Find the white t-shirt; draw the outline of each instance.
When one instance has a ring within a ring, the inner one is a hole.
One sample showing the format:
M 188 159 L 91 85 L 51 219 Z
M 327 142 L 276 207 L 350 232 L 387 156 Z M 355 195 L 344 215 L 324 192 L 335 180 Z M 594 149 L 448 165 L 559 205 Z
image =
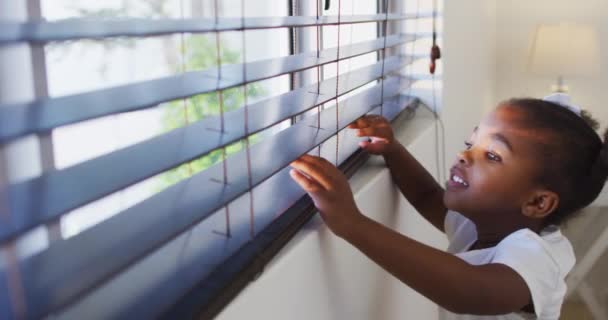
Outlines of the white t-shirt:
M 521 312 L 495 316 L 482 316 L 454 314 L 442 308 L 439 309 L 440 319 L 477 320 L 488 319 L 530 319 L 555 320 L 559 318 L 561 307 L 566 291 L 565 277 L 574 265 L 575 259 L 572 247 L 567 238 L 563 236 L 556 226 L 550 226 L 544 229 L 539 235 L 528 229 L 522 229 L 514 232 L 505 238 L 495 247 L 466 251 L 477 239 L 476 227 L 473 222 L 457 212 L 448 211 L 445 220 L 445 232 L 450 243 L 447 251 L 454 254 L 472 265 L 479 265 L 493 263 L 500 263 L 508 266 L 518 273 L 525 281 L 531 293 L 535 314 Z

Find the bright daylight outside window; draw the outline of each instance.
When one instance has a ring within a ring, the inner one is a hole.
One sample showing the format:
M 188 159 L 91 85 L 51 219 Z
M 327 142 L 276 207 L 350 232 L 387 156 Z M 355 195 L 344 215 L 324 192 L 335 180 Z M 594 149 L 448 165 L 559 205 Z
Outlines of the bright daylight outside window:
M 50 43 L 46 48 L 46 60 L 50 96 L 59 96 L 194 71 L 205 70 L 216 65 L 242 63 L 241 32 L 220 33 L 219 46 L 215 34 L 181 34 L 144 38 L 112 38 L 101 41 L 90 40 Z M 56 167 L 63 168 L 129 146 L 220 112 L 220 98 L 225 112 L 242 107 L 244 99 L 243 88 L 237 87 L 223 91 L 221 95 L 213 92 L 163 103 L 154 108 L 104 117 L 60 128 L 53 131 L 53 142 Z M 165 0 L 111 1 L 63 1 L 43 1 L 43 14 L 47 20 L 78 18 L 145 18 L 149 19 L 215 17 L 214 1 L 169 1 Z M 73 211 L 62 219 L 62 233 L 68 237 L 117 213 L 161 190 L 202 170 L 221 160 L 223 150 L 215 150 L 209 154 L 151 178 Z M 246 32 L 247 62 L 289 55 L 288 29 L 251 30 Z M 289 76 L 283 76 L 247 85 L 247 98 L 250 103 L 288 91 L 290 84 Z M 272 5 L 266 1 L 249 1 L 246 10 L 246 16 L 284 16 L 288 14 L 287 2 Z M 218 15 L 240 17 L 240 0 L 218 1 Z M 241 149 L 244 144 L 237 142 L 225 148 L 228 155 Z M 288 121 L 270 130 L 275 131 L 288 124 Z M 257 135 L 251 138 L 255 142 L 261 138 Z

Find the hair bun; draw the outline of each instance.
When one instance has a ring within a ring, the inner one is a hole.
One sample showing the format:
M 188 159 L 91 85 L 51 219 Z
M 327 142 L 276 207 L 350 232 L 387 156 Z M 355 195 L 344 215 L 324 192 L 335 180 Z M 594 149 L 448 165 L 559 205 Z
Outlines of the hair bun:
M 604 182 L 608 176 L 608 129 L 604 132 L 602 146 L 599 153 L 595 164 L 594 165 L 593 175 L 598 175 Z
M 571 103 L 571 99 L 569 95 L 564 93 L 553 93 L 544 97 L 542 100 L 554 103 L 571 111 L 580 117 L 582 112 L 581 108 L 577 105 L 575 105 Z

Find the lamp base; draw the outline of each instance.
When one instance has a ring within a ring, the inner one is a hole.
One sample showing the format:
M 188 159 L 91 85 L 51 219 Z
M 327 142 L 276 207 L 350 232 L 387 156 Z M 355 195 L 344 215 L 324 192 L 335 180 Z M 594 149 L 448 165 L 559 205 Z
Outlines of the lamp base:
M 569 91 L 569 87 L 566 85 L 560 85 L 556 84 L 551 86 L 551 92 L 556 93 L 568 93 Z
M 569 88 L 568 86 L 564 84 L 563 78 L 562 76 L 558 76 L 557 83 L 551 86 L 551 91 L 554 93 L 567 93 L 569 92 Z

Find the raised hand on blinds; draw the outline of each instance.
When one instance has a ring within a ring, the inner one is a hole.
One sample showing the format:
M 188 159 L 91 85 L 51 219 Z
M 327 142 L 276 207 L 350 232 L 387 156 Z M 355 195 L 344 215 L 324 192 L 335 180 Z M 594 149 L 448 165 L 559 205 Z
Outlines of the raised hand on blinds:
M 332 164 L 324 158 L 309 155 L 305 155 L 291 163 L 292 170 L 290 172 L 292 178 L 309 194 L 318 210 L 320 211 L 321 216 L 330 229 L 337 235 L 341 237 L 346 236 L 348 232 L 363 216 L 357 207 L 346 176 Z
M 357 136 L 365 136 L 370 137 L 370 141 L 362 141 L 358 144 L 361 148 L 372 154 L 383 155 L 393 149 L 396 145 L 392 129 L 388 120 L 381 116 L 377 115 L 367 115 L 360 118 L 348 126 L 348 128 L 357 129 Z

